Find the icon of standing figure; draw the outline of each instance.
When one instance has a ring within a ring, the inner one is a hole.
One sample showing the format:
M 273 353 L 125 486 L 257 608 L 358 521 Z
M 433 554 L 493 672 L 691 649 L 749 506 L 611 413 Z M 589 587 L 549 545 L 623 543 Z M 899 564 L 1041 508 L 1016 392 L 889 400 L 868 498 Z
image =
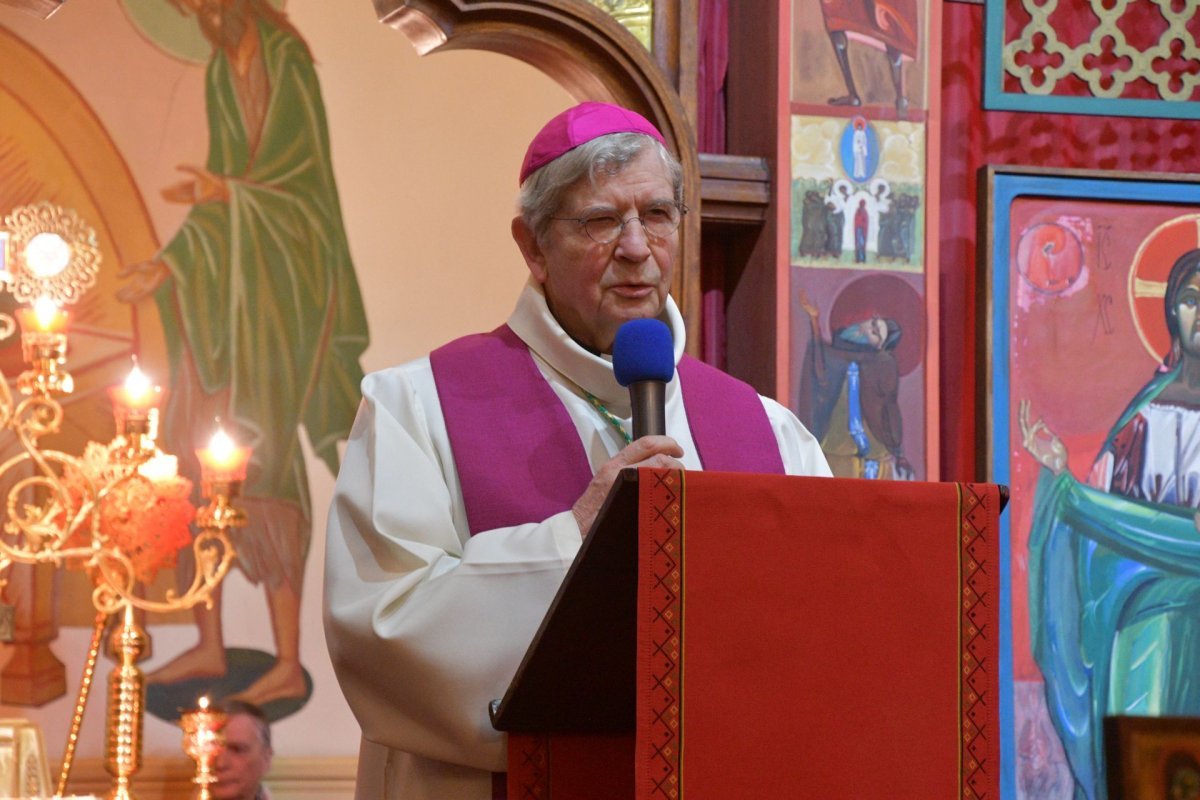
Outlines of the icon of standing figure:
M 1171 343 L 1160 364 L 1113 424 L 1084 480 L 1076 480 L 1068 469 L 1068 448 L 1025 399 L 1020 403 L 1017 420 L 1023 448 L 1044 468 L 1037 487 L 1029 545 L 1029 590 L 1034 657 L 1045 681 L 1046 704 L 1073 773 L 1077 797 L 1104 798 L 1105 778 L 1102 721 L 1108 715 L 1200 715 L 1200 688 L 1194 679 L 1200 666 L 1200 566 L 1195 559 L 1200 540 L 1200 248 L 1180 254 L 1166 278 L 1163 311 Z
M 216 417 L 232 436 L 255 449 L 241 502 L 251 521 L 235 538 L 239 567 L 248 580 L 264 587 L 276 649 L 275 658 L 248 662 L 225 648 L 219 595 L 214 610 L 196 609 L 199 643 L 149 675 L 149 683 L 160 686 L 222 678 L 228 694 L 271 710 L 276 702 L 298 709 L 312 689 L 299 657 L 299 610 L 313 517 L 299 429 L 302 425 L 314 452 L 336 474 L 338 465 L 337 442 L 348 435 L 359 400 L 360 358 L 369 340 L 364 310 L 345 235 L 329 151 L 329 137 L 317 77 L 307 45 L 285 15 L 266 0 L 170 0 L 177 11 L 193 19 L 212 49 L 206 72 L 210 142 L 205 165 L 181 167 L 187 178 L 161 192 L 165 200 L 192 206 L 179 231 L 152 260 L 125 267 L 119 298 L 129 303 L 151 295 L 159 306 L 172 372 L 163 429 L 168 449 L 180 455 L 181 469 L 195 480 L 199 467 L 189 454 L 210 435 Z M 190 562 L 180 565 L 180 579 L 187 582 Z

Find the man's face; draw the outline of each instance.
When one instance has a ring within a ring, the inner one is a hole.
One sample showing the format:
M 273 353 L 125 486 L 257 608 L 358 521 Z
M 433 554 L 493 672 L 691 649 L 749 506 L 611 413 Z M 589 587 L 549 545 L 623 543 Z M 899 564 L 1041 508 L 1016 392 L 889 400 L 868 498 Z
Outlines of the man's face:
M 223 749 L 216 758 L 215 771 L 217 782 L 212 785 L 211 793 L 215 800 L 252 800 L 255 796 L 262 779 L 270 767 L 272 752 L 262 740 L 256 720 L 247 714 L 234 714 L 228 717 L 224 730 L 226 742 Z
M 237 20 L 246 16 L 243 8 L 234 9 L 234 0 L 176 0 L 182 8 L 196 17 L 202 32 L 214 46 L 231 46 L 235 44 L 240 33 L 240 25 L 229 25 L 231 18 Z
M 1191 276 L 1180 290 L 1177 296 L 1176 303 L 1180 342 L 1184 351 L 1193 356 L 1200 356 L 1200 273 L 1196 273 Z
M 664 309 L 679 248 L 679 230 L 659 240 L 648 236 L 639 222 L 628 221 L 617 240 L 604 245 L 593 241 L 576 221 L 552 220 L 546 233 L 538 241 L 519 219 L 514 221 L 514 235 L 534 278 L 542 285 L 550 310 L 561 325 L 581 345 L 597 353 L 610 353 L 617 329 L 627 320 L 657 316 Z M 648 146 L 614 175 L 599 174 L 594 183 L 586 177 L 568 190 L 554 216 L 582 218 L 610 214 L 624 220 L 643 216 L 650 209 L 674 204 L 674 193 L 667 169 L 657 152 Z

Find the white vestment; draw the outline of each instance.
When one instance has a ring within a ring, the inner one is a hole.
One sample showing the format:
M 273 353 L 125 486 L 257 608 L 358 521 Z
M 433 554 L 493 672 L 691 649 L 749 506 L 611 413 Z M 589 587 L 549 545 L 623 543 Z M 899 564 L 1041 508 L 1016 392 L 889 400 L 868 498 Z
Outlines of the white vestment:
M 1145 425 L 1143 448 L 1136 477 L 1136 491 L 1129 492 L 1131 496 L 1156 504 L 1200 509 L 1200 409 L 1156 400 L 1146 404 L 1138 413 Z M 1088 483 L 1105 491 L 1111 491 L 1115 464 L 1113 452 L 1106 449 L 1093 466 Z
M 328 643 L 341 687 L 363 730 L 356 798 L 363 800 L 486 800 L 491 797 L 491 772 L 505 771 L 505 739 L 489 724 L 488 703 L 504 693 L 580 545 L 582 535 L 569 509 L 540 522 L 470 534 L 460 487 L 429 361 L 428 357 L 368 375 L 363 382 L 363 400 L 346 449 L 329 517 L 325 577 L 325 620 Z M 594 472 L 625 446 L 622 436 L 585 398 L 586 389 L 629 427 L 629 392 L 615 381 L 609 359 L 590 354 L 573 341 L 550 314 L 538 284 L 529 282 L 507 323 L 535 354 L 535 362 L 569 412 Z M 762 398 L 788 474 L 830 475 L 818 443 L 789 411 L 771 399 Z M 687 469 L 700 469 L 676 377 L 666 389 L 666 430 L 685 450 L 681 461 Z M 670 299 L 662 318 L 672 327 L 677 361 L 685 347 L 682 319 Z

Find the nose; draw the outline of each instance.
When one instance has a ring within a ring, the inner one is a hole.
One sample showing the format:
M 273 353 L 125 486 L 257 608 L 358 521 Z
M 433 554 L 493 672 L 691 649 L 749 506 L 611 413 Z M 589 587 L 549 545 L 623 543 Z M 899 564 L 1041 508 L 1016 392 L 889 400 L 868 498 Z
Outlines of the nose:
M 620 258 L 633 261 L 642 261 L 648 258 L 651 254 L 648 237 L 640 218 L 632 217 L 626 220 L 617 241 L 616 255 Z

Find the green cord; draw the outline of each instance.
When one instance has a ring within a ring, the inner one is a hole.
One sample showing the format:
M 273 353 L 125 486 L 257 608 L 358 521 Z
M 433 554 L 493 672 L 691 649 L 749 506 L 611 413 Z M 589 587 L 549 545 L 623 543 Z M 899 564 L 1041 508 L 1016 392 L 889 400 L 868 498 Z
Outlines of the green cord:
M 588 400 L 593 406 L 622 436 L 626 444 L 632 443 L 632 438 L 629 432 L 627 432 L 621 420 L 611 412 L 591 393 L 584 390 L 584 394 Z

